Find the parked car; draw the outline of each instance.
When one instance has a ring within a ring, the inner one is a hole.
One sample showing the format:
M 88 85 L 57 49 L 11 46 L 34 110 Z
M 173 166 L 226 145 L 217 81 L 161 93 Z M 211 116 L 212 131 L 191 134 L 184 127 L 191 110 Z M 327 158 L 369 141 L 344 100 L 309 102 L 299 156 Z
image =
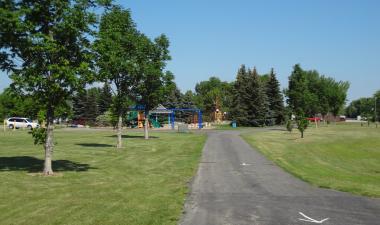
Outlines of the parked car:
M 32 129 L 40 127 L 40 125 L 39 124 L 32 121 L 31 119 L 27 118 L 15 117 L 11 117 L 6 120 L 6 124 L 10 129 L 17 128 L 27 128 Z

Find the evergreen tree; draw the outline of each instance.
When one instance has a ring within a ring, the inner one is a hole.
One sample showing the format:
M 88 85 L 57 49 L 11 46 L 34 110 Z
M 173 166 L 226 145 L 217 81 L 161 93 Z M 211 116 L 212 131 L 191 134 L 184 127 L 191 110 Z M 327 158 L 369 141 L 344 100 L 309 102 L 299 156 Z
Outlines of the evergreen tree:
M 165 96 L 163 100 L 162 105 L 167 108 L 181 108 L 183 107 L 180 107 L 181 99 L 182 95 L 175 82 L 174 81 L 174 75 L 172 72 L 168 71 L 167 71 L 164 78 L 164 96 Z
M 80 120 L 86 120 L 87 100 L 87 94 L 86 90 L 84 90 L 77 93 L 76 94 L 73 99 L 73 119 L 77 121 Z
M 99 114 L 102 114 L 109 110 L 111 106 L 112 102 L 112 94 L 110 85 L 106 82 L 105 82 L 103 87 L 99 95 L 98 104 L 98 108 Z
M 196 108 L 195 103 L 195 94 L 190 90 L 189 90 L 185 92 L 186 93 L 181 96 L 181 108 Z
M 92 88 L 88 90 L 87 89 L 86 100 L 87 98 L 86 105 L 86 122 L 90 124 L 94 124 L 95 120 L 96 122 L 96 118 L 99 114 L 98 105 L 98 100 L 100 93 L 100 92 L 99 88 Z
M 261 79 L 255 67 L 252 71 L 248 71 L 248 85 L 247 87 L 248 99 L 246 99 L 246 103 L 248 106 L 248 125 L 255 126 L 261 126 L 265 125 L 268 109 L 268 102 L 265 90 L 265 84 L 261 80 Z
M 280 89 L 280 84 L 276 77 L 276 75 L 274 72 L 273 68 L 272 68 L 268 79 L 266 83 L 266 93 L 268 100 L 268 111 L 271 116 L 271 117 L 275 119 L 275 124 L 280 124 L 285 121 L 283 120 L 285 119 L 284 114 L 284 107 L 283 96 Z
M 247 91 L 248 87 L 247 85 L 248 83 L 248 73 L 246 68 L 243 64 L 239 69 L 237 73 L 236 80 L 233 85 L 232 96 L 231 118 L 236 121 L 238 125 L 248 125 L 248 112 L 249 108 L 247 102 L 249 102 L 249 95 Z
M 376 91 L 373 97 L 374 99 L 374 109 L 375 113 L 374 117 L 375 121 L 376 122 L 380 121 L 380 90 L 379 90 L 377 91 Z

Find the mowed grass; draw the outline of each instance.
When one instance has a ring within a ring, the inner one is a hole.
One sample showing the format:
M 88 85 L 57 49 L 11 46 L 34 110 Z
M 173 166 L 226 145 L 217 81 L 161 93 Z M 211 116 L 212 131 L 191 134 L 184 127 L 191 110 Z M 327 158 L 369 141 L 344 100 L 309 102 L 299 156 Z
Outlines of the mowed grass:
M 312 127 L 306 130 L 304 139 L 301 139 L 298 130 L 294 129 L 292 134 L 284 131 L 250 132 L 242 135 L 245 140 L 260 151 L 266 156 L 283 168 L 301 179 L 320 187 L 329 188 L 366 196 L 380 197 L 380 128 L 368 127 L 361 127 L 360 124 L 339 124 L 326 127 L 321 127 L 317 129 Z
M 76 224 L 80 225 L 93 224 L 121 224 L 176 224 L 180 217 L 188 189 L 188 182 L 195 173 L 206 136 L 196 134 L 158 133 L 151 133 L 151 140 L 143 140 L 143 133 L 131 133 L 127 132 L 123 139 L 126 148 L 119 150 L 115 150 L 116 138 L 113 131 L 77 130 L 70 131 L 56 130 L 55 136 L 57 143 L 55 147 L 53 166 L 55 170 L 55 177 L 41 177 L 43 153 L 42 146 L 33 146 L 31 135 L 24 131 L 16 131 L 0 132 L 0 224 L 25 224 L 29 225 L 60 224 Z

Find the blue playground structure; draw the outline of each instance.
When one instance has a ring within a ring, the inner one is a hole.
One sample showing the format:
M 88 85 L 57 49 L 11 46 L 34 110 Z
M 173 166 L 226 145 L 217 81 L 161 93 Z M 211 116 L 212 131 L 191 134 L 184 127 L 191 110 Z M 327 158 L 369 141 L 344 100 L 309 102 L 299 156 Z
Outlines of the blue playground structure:
M 198 117 L 198 129 L 202 129 L 203 127 L 202 122 L 203 124 L 202 117 L 202 113 L 200 109 L 189 109 L 183 108 L 180 108 L 176 109 L 168 109 L 172 111 L 172 113 L 170 115 L 170 123 L 173 130 L 175 126 L 175 112 L 178 111 L 183 111 L 181 112 L 188 111 L 197 113 Z
M 175 128 L 176 116 L 176 112 L 191 112 L 195 113 L 197 120 L 196 118 L 196 122 L 198 125 L 198 129 L 202 129 L 203 127 L 202 122 L 203 124 L 202 116 L 202 112 L 200 109 L 194 108 L 195 109 L 187 108 L 170 108 L 168 109 L 163 106 L 160 104 L 154 109 L 149 111 L 149 115 L 158 114 L 167 114 L 168 116 L 168 122 L 171 126 L 172 130 L 173 129 Z M 141 105 L 138 105 L 128 108 L 132 111 L 141 111 L 145 112 L 145 107 Z M 153 121 L 155 122 L 151 124 L 155 127 L 159 127 L 159 126 L 158 122 L 150 119 L 151 123 Z

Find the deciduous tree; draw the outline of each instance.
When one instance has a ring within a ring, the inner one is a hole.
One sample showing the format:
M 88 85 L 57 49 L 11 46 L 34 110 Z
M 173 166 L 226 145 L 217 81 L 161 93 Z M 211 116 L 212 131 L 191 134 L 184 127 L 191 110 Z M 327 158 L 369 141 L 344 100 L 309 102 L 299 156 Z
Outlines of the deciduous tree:
M 166 65 L 166 61 L 171 59 L 168 48 L 169 48 L 169 39 L 164 35 L 158 36 L 153 42 L 143 34 L 141 37 L 141 46 L 143 50 L 139 56 L 139 60 L 140 66 L 137 72 L 141 77 L 135 90 L 137 98 L 137 102 L 145 107 L 145 114 L 144 135 L 145 139 L 149 139 L 148 126 L 149 128 L 149 111 L 155 107 L 164 100 L 166 89 L 165 84 L 170 84 L 170 79 L 174 78 L 171 73 L 166 73 L 163 71 Z
M 143 50 L 143 46 L 141 41 L 142 37 L 131 17 L 130 11 L 123 9 L 118 6 L 113 6 L 102 15 L 98 36 L 95 42 L 95 47 L 97 54 L 97 64 L 100 69 L 99 74 L 100 81 L 112 83 L 115 88 L 114 110 L 118 118 L 117 129 L 117 148 L 122 148 L 122 134 L 123 116 L 126 112 L 128 99 L 133 98 L 134 94 L 132 91 L 133 87 L 138 81 L 142 75 L 137 72 L 142 65 L 140 61 L 139 56 Z
M 42 1 L 34 1 L 24 0 L 16 1 L 8 0 L 0 2 L 0 68 L 8 71 L 13 82 L 12 86 L 33 98 L 37 104 L 46 109 L 47 129 L 46 133 L 44 174 L 49 175 L 53 174 L 52 165 L 52 155 L 54 143 L 53 136 L 53 121 L 55 108 L 61 105 L 74 91 L 83 87 L 93 74 L 91 70 L 92 59 L 90 37 L 93 33 L 92 27 L 96 24 L 96 17 L 90 8 L 97 7 L 96 1 L 84 0 L 76 0 L 66 1 L 62 0 Z

